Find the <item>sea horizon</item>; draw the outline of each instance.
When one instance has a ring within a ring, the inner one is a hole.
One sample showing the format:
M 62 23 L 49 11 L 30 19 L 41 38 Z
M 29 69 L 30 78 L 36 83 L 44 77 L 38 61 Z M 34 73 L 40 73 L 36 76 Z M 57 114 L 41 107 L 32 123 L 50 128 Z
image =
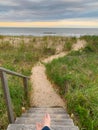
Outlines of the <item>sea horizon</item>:
M 68 28 L 70 27 L 66 28 L 64 28 L 56 27 L 58 28 L 54 27 L 53 28 L 51 27 L 52 28 L 46 27 L 0 27 L 0 35 L 7 35 L 20 36 L 22 35 L 26 36 L 30 36 L 28 35 L 33 36 L 48 36 L 46 35 L 53 36 L 75 36 L 77 37 L 85 35 L 98 35 L 98 28 Z

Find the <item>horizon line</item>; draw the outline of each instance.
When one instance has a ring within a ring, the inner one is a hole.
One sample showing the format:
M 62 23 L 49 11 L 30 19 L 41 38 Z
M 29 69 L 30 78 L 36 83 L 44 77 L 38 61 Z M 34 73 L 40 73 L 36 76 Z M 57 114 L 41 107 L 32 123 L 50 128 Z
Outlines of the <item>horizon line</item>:
M 0 26 L 0 28 L 80 28 L 80 29 L 84 28 L 88 28 L 88 29 L 90 28 L 93 29 L 91 28 L 98 29 L 98 27 L 39 27 L 35 26 L 37 27 L 29 26 Z

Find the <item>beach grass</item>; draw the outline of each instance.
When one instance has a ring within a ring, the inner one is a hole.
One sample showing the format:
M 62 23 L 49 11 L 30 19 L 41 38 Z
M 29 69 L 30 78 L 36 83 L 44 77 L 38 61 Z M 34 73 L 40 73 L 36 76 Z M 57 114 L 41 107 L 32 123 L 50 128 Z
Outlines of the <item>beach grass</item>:
M 80 129 L 91 130 L 97 130 L 98 128 L 98 36 L 84 36 L 79 39 L 81 39 L 86 40 L 87 44 L 87 45 L 85 48 L 78 51 L 74 51 L 62 58 L 57 59 L 46 65 L 47 70 L 46 71 L 47 74 L 49 79 L 55 84 L 58 89 L 58 91 L 63 98 L 64 98 L 66 102 L 66 106 L 69 113 L 74 120 L 76 125 L 78 125 Z

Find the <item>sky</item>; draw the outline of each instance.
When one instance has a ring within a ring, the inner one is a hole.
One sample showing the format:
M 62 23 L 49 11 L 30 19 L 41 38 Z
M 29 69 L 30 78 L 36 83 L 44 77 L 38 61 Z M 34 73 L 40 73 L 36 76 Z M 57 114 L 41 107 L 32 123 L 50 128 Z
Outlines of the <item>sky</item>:
M 3 27 L 26 27 L 76 27 L 83 28 L 81 27 L 94 28 L 98 28 L 98 0 L 0 0 L 0 26 Z

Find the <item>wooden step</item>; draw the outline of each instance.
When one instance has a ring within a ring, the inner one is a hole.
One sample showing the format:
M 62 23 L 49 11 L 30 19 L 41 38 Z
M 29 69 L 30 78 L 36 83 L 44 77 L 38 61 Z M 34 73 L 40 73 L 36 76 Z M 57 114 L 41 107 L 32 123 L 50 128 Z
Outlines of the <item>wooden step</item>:
M 17 124 L 36 124 L 36 122 L 41 122 L 42 120 L 42 118 L 38 119 L 40 118 L 34 119 L 36 118 L 27 118 L 19 117 L 21 118 L 17 118 L 15 122 Z M 70 126 L 74 126 L 72 119 L 57 119 L 53 120 L 52 118 L 51 123 L 51 125 L 63 125 Z
M 9 125 L 7 130 L 36 130 L 35 125 L 31 125 L 19 124 L 11 124 Z M 74 126 L 61 126 L 57 125 L 59 126 L 54 125 L 50 127 L 54 130 L 79 130 L 78 127 Z
M 67 112 L 62 108 L 31 108 L 26 112 L 31 113 L 50 113 L 48 114 L 52 113 L 56 113 L 54 114 L 61 113 L 63 114 Z
M 28 117 L 33 118 L 41 118 L 42 119 L 44 117 L 45 113 L 39 113 L 41 114 L 37 113 L 24 113 L 23 112 L 22 117 L 25 117 L 30 118 Z M 68 114 L 64 113 L 66 114 L 59 114 L 61 113 L 56 114 L 52 113 L 54 114 L 50 114 L 51 119 L 56 119 L 54 118 L 61 119 L 69 119 L 70 118 Z

